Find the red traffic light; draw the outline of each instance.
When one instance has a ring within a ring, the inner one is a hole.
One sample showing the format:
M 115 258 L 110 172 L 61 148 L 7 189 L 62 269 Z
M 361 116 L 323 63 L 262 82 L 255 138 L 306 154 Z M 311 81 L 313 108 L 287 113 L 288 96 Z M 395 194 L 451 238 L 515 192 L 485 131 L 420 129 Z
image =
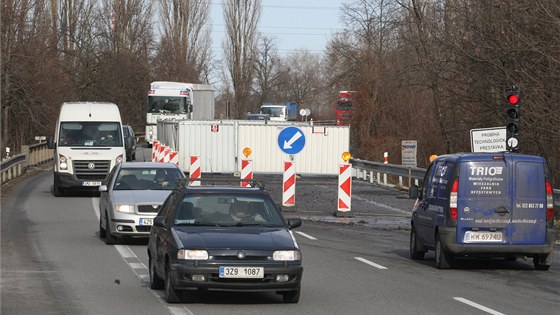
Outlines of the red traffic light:
M 517 104 L 519 100 L 519 96 L 517 94 L 513 93 L 509 95 L 508 96 L 508 101 L 511 105 L 515 105 Z

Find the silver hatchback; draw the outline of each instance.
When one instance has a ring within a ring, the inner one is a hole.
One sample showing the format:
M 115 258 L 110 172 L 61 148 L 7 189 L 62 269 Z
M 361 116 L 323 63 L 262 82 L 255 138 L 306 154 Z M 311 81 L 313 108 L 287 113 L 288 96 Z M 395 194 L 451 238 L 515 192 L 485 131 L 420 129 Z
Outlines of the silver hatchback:
M 116 244 L 120 237 L 148 238 L 153 220 L 162 204 L 181 179 L 186 177 L 177 165 L 169 163 L 145 162 L 126 162 L 116 165 L 99 188 L 100 193 L 99 206 L 100 213 L 99 230 L 99 236 L 105 240 L 106 244 Z

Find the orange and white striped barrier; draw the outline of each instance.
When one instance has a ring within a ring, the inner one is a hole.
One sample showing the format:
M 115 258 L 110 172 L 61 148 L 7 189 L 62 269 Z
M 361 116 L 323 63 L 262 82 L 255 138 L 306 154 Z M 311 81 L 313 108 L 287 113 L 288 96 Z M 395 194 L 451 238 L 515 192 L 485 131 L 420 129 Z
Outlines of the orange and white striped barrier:
M 294 162 L 284 162 L 283 184 L 282 205 L 286 207 L 291 207 L 295 206 L 295 183 L 296 185 L 295 167 Z
M 170 155 L 172 151 L 172 148 L 167 146 L 165 146 L 163 152 L 163 157 L 162 161 L 165 163 L 169 163 L 170 161 Z
M 246 180 L 251 180 L 253 179 L 252 160 L 248 160 L 242 159 L 241 162 L 241 179 L 246 181 L 241 181 L 241 186 L 244 187 L 250 187 L 250 183 Z
M 189 177 L 192 178 L 201 178 L 201 168 L 200 157 L 198 156 L 192 155 L 190 158 L 190 162 Z M 189 186 L 200 186 L 201 182 L 196 180 L 192 180 L 189 182 Z
M 338 192 L 338 199 L 337 216 L 351 216 L 351 197 L 352 175 L 352 168 L 351 164 L 345 164 L 340 164 L 339 169 Z

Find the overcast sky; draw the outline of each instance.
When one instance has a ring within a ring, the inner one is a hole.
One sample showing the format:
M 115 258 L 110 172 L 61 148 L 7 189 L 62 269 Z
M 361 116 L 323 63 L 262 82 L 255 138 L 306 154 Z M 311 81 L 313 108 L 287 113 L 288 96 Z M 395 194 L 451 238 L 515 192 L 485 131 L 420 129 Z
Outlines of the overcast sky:
M 342 27 L 339 20 L 341 4 L 349 0 L 262 0 L 262 12 L 259 27 L 260 32 L 276 38 L 279 54 L 286 55 L 295 50 L 304 48 L 314 53 L 322 53 L 332 34 L 340 31 Z M 217 58 L 222 52 L 221 43 L 225 35 L 225 29 L 222 6 L 223 0 L 213 0 L 211 8 L 213 51 Z

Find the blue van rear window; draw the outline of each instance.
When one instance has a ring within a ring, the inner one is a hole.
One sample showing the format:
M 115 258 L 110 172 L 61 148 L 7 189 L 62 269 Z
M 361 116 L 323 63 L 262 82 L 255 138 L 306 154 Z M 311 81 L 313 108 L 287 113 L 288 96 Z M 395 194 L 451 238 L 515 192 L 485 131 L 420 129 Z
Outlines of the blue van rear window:
M 516 196 L 521 198 L 542 197 L 545 190 L 544 166 L 542 163 L 526 162 L 517 162 L 515 170 Z

